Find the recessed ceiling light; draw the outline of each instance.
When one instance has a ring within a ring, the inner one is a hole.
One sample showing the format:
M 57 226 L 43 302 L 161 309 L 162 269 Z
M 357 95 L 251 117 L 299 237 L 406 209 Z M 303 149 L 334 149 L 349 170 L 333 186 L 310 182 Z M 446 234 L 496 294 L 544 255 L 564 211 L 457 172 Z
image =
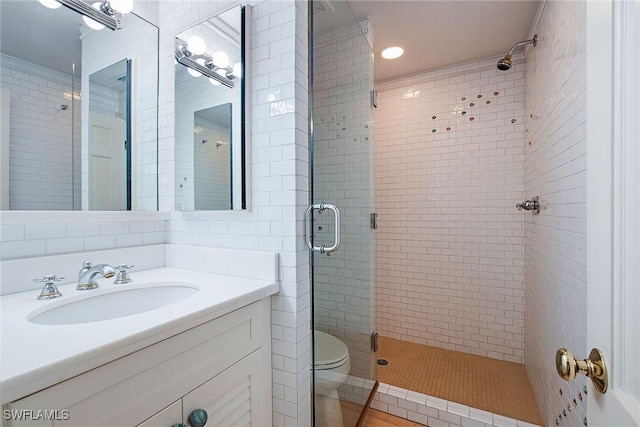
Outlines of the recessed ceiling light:
M 381 54 L 382 57 L 386 59 L 394 59 L 399 57 L 403 55 L 404 51 L 401 47 L 390 47 L 388 48 L 383 50 Z

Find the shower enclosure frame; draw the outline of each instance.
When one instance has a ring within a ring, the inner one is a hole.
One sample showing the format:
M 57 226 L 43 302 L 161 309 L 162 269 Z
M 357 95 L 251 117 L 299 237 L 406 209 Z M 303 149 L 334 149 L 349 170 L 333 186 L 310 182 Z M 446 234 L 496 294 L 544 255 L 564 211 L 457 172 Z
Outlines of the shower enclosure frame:
M 312 361 L 316 360 L 316 344 L 313 331 L 317 329 L 335 336 L 347 344 L 352 363 L 350 378 L 339 390 L 341 402 L 347 399 L 349 408 L 359 408 L 360 412 L 356 422 L 351 412 L 344 425 L 361 425 L 377 386 L 375 357 L 373 338 L 375 332 L 374 229 L 370 227 L 370 219 L 374 209 L 373 173 L 374 169 L 372 120 L 371 91 L 373 87 L 373 58 L 371 46 L 366 36 L 369 27 L 363 28 L 353 15 L 346 1 L 343 5 L 353 17 L 346 31 L 351 31 L 345 36 L 344 29 L 330 42 L 326 40 L 314 46 L 316 30 L 314 12 L 319 2 L 310 1 L 308 5 L 309 25 L 308 39 L 309 51 L 308 67 L 309 83 L 309 196 L 310 210 L 304 234 L 311 246 L 323 247 L 323 250 L 310 251 L 309 257 L 311 302 L 311 325 Z M 361 83 L 356 75 L 353 80 L 362 85 L 353 96 L 360 102 L 363 119 L 349 110 L 342 113 L 340 130 L 342 137 L 327 138 L 328 122 L 318 116 L 316 91 L 316 47 L 327 47 L 330 43 L 344 43 L 346 47 L 358 43 L 363 63 L 368 61 L 370 70 Z M 321 294 L 327 297 L 353 299 L 362 303 L 351 308 L 346 314 L 362 315 L 363 323 L 361 331 L 347 321 L 332 319 L 327 322 L 327 301 L 317 297 Z M 345 165 L 342 170 L 329 171 L 334 165 L 327 156 L 329 144 L 331 150 L 338 149 L 349 150 L 353 163 Z M 318 408 L 315 403 L 317 382 L 313 362 L 311 384 L 313 397 L 311 402 L 312 424 L 317 426 Z M 342 225 L 336 229 L 337 214 L 322 214 L 330 209 L 334 203 L 342 216 Z M 347 187 L 355 192 L 353 204 L 348 203 L 340 194 Z M 334 268 L 337 272 L 337 282 L 345 284 L 338 286 L 322 273 Z M 364 259 L 360 277 L 351 277 L 355 272 L 347 266 L 357 264 Z M 342 182 L 339 177 L 355 170 L 360 174 L 351 180 L 347 175 Z M 337 246 L 341 233 L 344 240 L 335 254 L 331 254 L 331 246 Z M 364 384 L 358 390 L 354 383 Z

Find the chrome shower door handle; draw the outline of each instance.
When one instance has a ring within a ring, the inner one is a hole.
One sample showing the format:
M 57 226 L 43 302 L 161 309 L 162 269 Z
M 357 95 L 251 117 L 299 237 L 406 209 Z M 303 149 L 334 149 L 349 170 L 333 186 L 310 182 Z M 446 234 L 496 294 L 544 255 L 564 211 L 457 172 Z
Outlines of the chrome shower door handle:
M 340 243 L 340 216 L 339 209 L 334 205 L 322 202 L 318 204 L 312 204 L 307 208 L 305 217 L 306 223 L 306 243 L 309 249 L 315 252 L 317 252 L 329 254 L 338 250 Z M 329 247 L 325 247 L 324 245 L 314 246 L 311 241 L 313 230 L 312 218 L 311 218 L 313 210 L 317 210 L 321 213 L 326 209 L 331 210 L 334 214 L 334 223 L 335 233 L 334 244 Z

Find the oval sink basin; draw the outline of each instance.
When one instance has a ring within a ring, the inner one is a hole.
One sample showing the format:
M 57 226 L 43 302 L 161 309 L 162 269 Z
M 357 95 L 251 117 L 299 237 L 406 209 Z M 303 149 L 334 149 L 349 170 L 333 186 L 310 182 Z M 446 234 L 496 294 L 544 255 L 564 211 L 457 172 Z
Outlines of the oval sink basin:
M 33 323 L 47 325 L 66 325 L 100 321 L 112 319 L 143 313 L 173 304 L 198 292 L 198 288 L 184 284 L 169 283 L 171 284 L 157 284 L 153 286 L 133 288 L 123 288 L 110 292 L 87 296 L 64 303 L 48 308 L 36 310 L 28 316 L 28 320 Z

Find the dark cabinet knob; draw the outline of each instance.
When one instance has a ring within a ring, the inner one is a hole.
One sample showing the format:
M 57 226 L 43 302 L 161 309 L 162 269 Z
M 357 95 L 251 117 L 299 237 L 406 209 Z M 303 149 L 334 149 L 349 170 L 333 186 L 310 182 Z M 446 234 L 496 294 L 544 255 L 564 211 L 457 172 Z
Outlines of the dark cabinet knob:
M 204 427 L 208 419 L 208 416 L 206 411 L 202 409 L 196 409 L 190 413 L 189 418 L 188 416 L 188 421 L 191 427 Z

